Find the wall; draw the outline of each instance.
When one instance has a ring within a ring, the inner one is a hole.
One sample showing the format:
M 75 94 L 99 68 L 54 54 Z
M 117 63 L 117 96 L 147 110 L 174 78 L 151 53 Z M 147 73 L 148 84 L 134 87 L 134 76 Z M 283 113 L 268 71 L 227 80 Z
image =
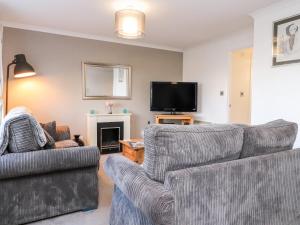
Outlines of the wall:
M 57 35 L 45 33 L 8 28 L 4 28 L 4 65 L 6 65 L 12 60 L 14 55 L 18 53 L 22 53 L 26 54 L 28 60 L 34 67 L 39 76 L 21 79 L 10 79 L 9 86 L 9 108 L 20 105 L 24 105 L 28 107 L 32 110 L 39 121 L 43 122 L 55 120 L 60 124 L 66 124 L 70 125 L 72 132 L 85 135 L 85 114 L 91 109 L 96 109 L 101 112 L 105 112 L 105 101 L 99 100 L 82 100 L 81 73 L 81 62 L 86 61 L 104 63 L 123 64 L 132 66 L 132 100 L 118 100 L 114 101 L 117 106 L 113 112 L 120 112 L 122 107 L 126 107 L 133 113 L 131 137 L 139 137 L 148 120 L 153 120 L 153 115 L 149 110 L 150 101 L 149 97 L 150 81 L 155 80 L 159 80 L 182 81 L 182 53 L 113 43 Z
M 183 64 L 183 81 L 195 81 L 199 82 L 199 97 L 197 117 L 202 120 L 210 122 L 223 123 L 228 122 L 228 91 L 230 71 L 230 53 L 235 50 L 245 48 L 251 47 L 253 43 L 253 32 L 251 28 L 239 31 L 228 36 L 218 38 L 202 44 L 193 48 L 188 49 L 184 51 Z M 220 91 L 224 91 L 224 95 L 220 96 Z
M 294 64 L 282 66 L 272 67 L 272 36 L 273 22 L 277 20 L 299 14 L 300 8 L 300 0 L 294 0 L 292 1 L 284 1 L 270 6 L 253 13 L 253 16 L 255 20 L 254 33 L 254 54 L 253 63 L 252 86 L 252 123 L 257 124 L 280 118 L 300 123 L 300 108 L 299 104 L 300 94 L 300 64 Z M 300 138 L 299 135 L 295 145 L 298 147 L 300 146 Z
M 0 122 L 1 122 L 3 115 L 3 109 L 4 111 L 3 104 L 3 92 L 2 94 L 3 88 L 3 73 L 2 56 L 3 48 L 2 44 L 3 38 L 3 26 L 0 22 Z

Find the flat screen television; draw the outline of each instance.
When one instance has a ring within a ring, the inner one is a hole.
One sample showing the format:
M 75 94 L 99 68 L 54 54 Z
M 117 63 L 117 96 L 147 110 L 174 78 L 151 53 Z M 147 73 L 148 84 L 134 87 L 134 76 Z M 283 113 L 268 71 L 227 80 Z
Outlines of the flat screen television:
M 197 112 L 197 88 L 198 86 L 196 82 L 151 82 L 150 95 L 150 111 L 177 112 Z

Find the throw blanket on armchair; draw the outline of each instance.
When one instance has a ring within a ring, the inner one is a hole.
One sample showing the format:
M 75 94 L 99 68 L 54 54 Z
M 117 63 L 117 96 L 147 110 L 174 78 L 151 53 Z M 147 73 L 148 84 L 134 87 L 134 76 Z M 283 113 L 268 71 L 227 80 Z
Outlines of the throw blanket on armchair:
M 13 109 L 9 111 L 9 112 L 3 120 L 0 126 L 0 156 L 4 154 L 8 146 L 10 138 L 10 133 L 9 131 L 10 125 L 18 121 L 27 120 L 30 122 L 30 125 L 32 129 L 34 136 L 36 142 L 41 148 L 44 147 L 47 142 L 47 140 L 42 127 L 40 125 L 27 109 L 24 107 L 17 107 Z

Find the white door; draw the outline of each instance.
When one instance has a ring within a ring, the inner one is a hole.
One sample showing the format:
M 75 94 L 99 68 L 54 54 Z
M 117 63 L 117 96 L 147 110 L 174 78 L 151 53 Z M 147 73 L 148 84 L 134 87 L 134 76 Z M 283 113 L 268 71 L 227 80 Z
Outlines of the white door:
M 244 49 L 232 52 L 231 55 L 231 74 L 229 91 L 229 122 L 234 123 L 250 124 L 251 118 L 251 75 L 252 53 L 252 49 Z

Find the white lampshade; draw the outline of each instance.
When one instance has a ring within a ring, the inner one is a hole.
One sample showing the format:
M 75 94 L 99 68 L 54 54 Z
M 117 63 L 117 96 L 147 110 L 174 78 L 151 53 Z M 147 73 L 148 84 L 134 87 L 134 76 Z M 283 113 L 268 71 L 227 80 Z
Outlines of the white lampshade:
M 140 38 L 144 36 L 145 28 L 145 15 L 143 12 L 133 9 L 122 9 L 124 10 L 120 10 L 115 13 L 115 30 L 118 36 L 122 38 L 133 39 L 135 39 Z

